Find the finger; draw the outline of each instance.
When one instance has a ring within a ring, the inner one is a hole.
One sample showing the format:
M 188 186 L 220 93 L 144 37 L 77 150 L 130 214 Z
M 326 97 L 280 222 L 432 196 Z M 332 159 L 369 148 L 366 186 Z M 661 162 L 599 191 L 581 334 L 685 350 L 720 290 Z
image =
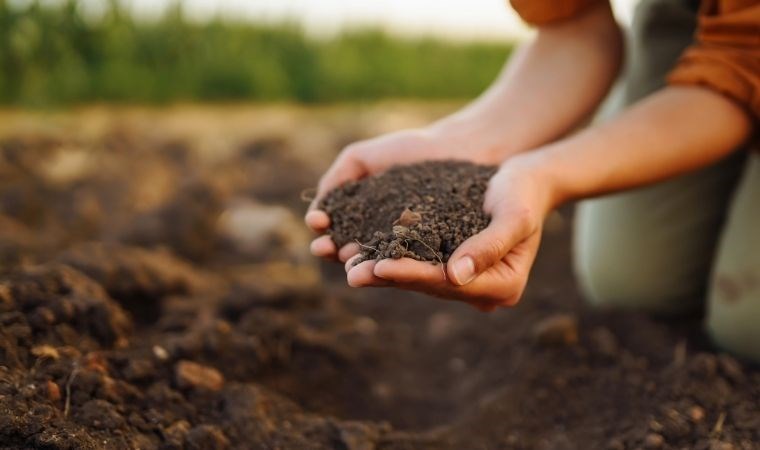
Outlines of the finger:
M 419 261 L 409 258 L 402 258 L 397 260 L 389 259 L 382 260 L 377 263 L 374 268 L 374 275 L 382 279 L 401 284 L 435 285 L 447 282 L 444 267 L 439 264 L 432 264 L 428 262 Z
M 483 273 L 482 278 L 463 288 L 449 283 L 443 266 L 415 260 L 408 258 L 403 258 L 396 260 L 381 260 L 375 265 L 374 276 L 394 283 L 403 288 L 423 292 L 443 298 L 463 300 L 469 303 L 490 304 L 495 302 L 484 300 L 479 300 L 475 297 L 489 297 L 493 293 L 498 293 L 498 289 L 494 289 L 495 285 L 502 289 L 504 287 L 499 284 L 500 276 L 487 271 Z
M 524 291 L 528 278 L 540 241 L 540 233 L 534 233 L 529 238 L 513 247 L 504 259 L 493 265 L 480 274 L 470 283 L 464 286 L 457 287 L 457 291 L 464 300 L 471 300 L 493 306 L 485 309 L 492 310 L 497 307 L 513 306 L 518 303 Z
M 495 301 L 474 299 L 469 296 L 478 295 L 477 292 L 472 292 L 467 288 L 458 288 L 445 281 L 439 269 L 438 275 L 431 273 L 420 274 L 416 277 L 401 275 L 405 269 L 404 264 L 393 264 L 393 262 L 398 263 L 397 261 L 384 260 L 376 263 L 374 273 L 380 278 L 384 278 L 380 274 L 384 276 L 394 276 L 393 280 L 387 279 L 385 280 L 393 283 L 393 286 L 403 289 L 419 292 L 438 297 L 442 299 L 459 301 L 466 303 L 482 312 L 491 312 L 497 308 L 498 304 Z M 412 279 L 416 281 L 407 281 Z
M 335 244 L 332 240 L 330 236 L 324 235 L 313 240 L 310 245 L 310 250 L 313 255 L 319 257 L 327 258 L 331 258 L 335 256 L 337 251 L 337 248 Z
M 527 213 L 507 214 L 495 215 L 487 228 L 468 239 L 458 247 L 451 257 L 447 266 L 448 275 L 454 284 L 462 286 L 472 282 L 479 274 L 483 272 L 506 256 L 513 247 L 527 238 L 531 233 Z
M 344 268 L 347 274 L 355 265 L 356 265 L 357 261 L 362 256 L 357 254 L 347 260 L 344 265 Z
M 322 233 L 329 227 L 330 223 L 330 219 L 328 215 L 324 211 L 318 210 L 311 210 L 306 213 L 304 220 L 307 226 L 315 232 Z
M 499 306 L 513 306 L 517 301 L 521 287 L 521 278 L 515 276 L 514 271 L 505 264 L 496 264 L 480 274 L 474 281 L 465 286 L 458 286 L 448 282 L 442 266 L 405 258 L 397 260 L 381 260 L 374 267 L 374 276 L 387 281 L 400 288 L 424 293 L 446 299 L 463 301 L 485 311 L 490 311 Z
M 376 277 L 373 272 L 374 267 L 378 262 L 374 260 L 368 260 L 370 261 L 365 261 L 351 268 L 347 274 L 347 281 L 350 287 L 387 286 L 391 284 L 390 282 Z
M 340 261 L 345 262 L 360 252 L 360 246 L 356 243 L 349 243 L 340 248 L 338 252 L 338 257 Z

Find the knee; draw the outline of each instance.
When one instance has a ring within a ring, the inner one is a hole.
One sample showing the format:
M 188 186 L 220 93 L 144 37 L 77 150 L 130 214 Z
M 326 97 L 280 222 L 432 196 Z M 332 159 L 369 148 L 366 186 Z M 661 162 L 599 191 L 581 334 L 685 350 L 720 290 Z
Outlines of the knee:
M 668 262 L 667 256 L 655 251 L 647 250 L 634 240 L 627 243 L 622 241 L 610 242 L 603 239 L 580 239 L 576 238 L 574 253 L 574 266 L 579 286 L 586 299 L 592 306 L 643 311 L 659 315 L 671 315 L 689 312 L 699 308 L 699 300 L 704 291 L 702 287 L 683 282 L 683 277 L 678 274 L 679 266 Z
M 710 315 L 707 321 L 707 331 L 714 345 L 721 349 L 738 357 L 756 363 L 760 363 L 760 335 L 756 321 L 754 324 L 738 323 L 720 319 Z M 760 316 L 756 319 L 760 320 Z
M 668 286 L 661 279 L 645 270 L 640 270 L 636 264 L 623 264 L 619 261 L 610 261 L 599 256 L 579 255 L 576 259 L 575 267 L 576 275 L 581 291 L 588 303 L 595 307 L 637 310 L 660 314 L 664 314 L 676 312 L 674 295 L 668 292 Z
M 760 364 L 760 289 L 751 289 L 743 290 L 740 284 L 729 284 L 719 278 L 714 279 L 709 301 L 709 307 L 706 325 L 708 334 L 715 345 L 722 349 L 739 357 L 755 362 Z

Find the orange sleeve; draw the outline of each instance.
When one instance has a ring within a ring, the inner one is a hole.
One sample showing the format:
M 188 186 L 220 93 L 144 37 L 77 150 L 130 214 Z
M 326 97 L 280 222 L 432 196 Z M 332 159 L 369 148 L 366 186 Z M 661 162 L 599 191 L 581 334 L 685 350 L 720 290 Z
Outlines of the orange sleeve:
M 545 25 L 571 18 L 575 16 L 591 5 L 605 0 L 510 0 L 511 5 L 524 21 L 532 25 L 537 26 Z
M 760 117 L 760 0 L 704 0 L 700 11 L 696 42 L 684 52 L 677 65 L 668 76 L 668 83 L 678 85 L 699 85 L 707 87 L 735 100 L 753 114 L 756 120 Z

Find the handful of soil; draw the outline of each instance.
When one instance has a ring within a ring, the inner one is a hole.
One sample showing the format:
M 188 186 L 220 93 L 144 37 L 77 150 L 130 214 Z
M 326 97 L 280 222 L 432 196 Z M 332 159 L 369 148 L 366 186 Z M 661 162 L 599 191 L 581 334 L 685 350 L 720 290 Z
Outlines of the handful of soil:
M 361 256 L 356 263 L 368 260 L 409 257 L 417 260 L 445 263 L 457 247 L 468 238 L 481 231 L 488 225 L 490 218 L 482 210 L 485 192 L 489 181 L 496 171 L 496 166 L 487 166 L 458 161 L 429 161 L 405 166 L 395 166 L 384 173 L 345 184 L 329 192 L 318 206 L 330 216 L 331 224 L 328 233 L 339 247 L 357 241 L 361 246 Z

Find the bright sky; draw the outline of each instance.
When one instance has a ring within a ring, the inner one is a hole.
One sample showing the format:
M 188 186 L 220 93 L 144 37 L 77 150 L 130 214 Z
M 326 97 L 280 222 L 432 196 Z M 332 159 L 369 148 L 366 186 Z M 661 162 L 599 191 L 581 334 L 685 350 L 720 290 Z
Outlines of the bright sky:
M 220 14 L 236 18 L 263 21 L 294 20 L 303 24 L 308 30 L 318 33 L 331 33 L 347 28 L 364 25 L 372 25 L 407 34 L 429 34 L 454 38 L 510 38 L 524 36 L 528 31 L 508 5 L 508 0 L 180 0 L 191 17 L 202 20 L 216 14 Z M 123 0 L 132 5 L 136 12 L 150 16 L 159 12 L 174 0 Z M 612 0 L 620 22 L 629 23 L 634 0 Z M 85 0 L 92 4 L 103 0 Z

